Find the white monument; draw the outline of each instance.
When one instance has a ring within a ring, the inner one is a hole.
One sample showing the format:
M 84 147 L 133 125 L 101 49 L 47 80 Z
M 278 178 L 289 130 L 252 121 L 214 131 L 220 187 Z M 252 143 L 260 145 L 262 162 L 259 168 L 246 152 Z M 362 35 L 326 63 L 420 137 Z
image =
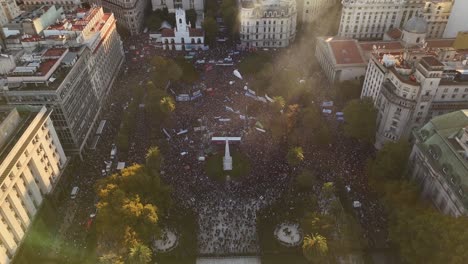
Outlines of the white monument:
M 225 171 L 232 170 L 232 157 L 230 156 L 229 143 L 229 142 L 226 138 L 225 152 L 225 156 L 223 158 L 223 170 Z

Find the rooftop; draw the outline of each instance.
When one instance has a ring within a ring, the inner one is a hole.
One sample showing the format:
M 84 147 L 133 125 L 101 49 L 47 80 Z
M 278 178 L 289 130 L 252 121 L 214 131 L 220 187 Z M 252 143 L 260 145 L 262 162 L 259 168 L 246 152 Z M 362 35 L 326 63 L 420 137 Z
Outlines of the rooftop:
M 444 64 L 442 63 L 436 58 L 432 56 L 426 56 L 428 57 L 423 57 L 421 60 L 421 62 L 426 64 L 432 67 L 444 67 Z
M 395 40 L 400 39 L 402 35 L 402 31 L 398 28 L 393 28 L 389 30 L 386 34 L 391 38 Z
M 325 41 L 329 46 L 337 65 L 338 64 L 362 64 L 366 62 L 359 48 L 357 40 L 328 38 Z

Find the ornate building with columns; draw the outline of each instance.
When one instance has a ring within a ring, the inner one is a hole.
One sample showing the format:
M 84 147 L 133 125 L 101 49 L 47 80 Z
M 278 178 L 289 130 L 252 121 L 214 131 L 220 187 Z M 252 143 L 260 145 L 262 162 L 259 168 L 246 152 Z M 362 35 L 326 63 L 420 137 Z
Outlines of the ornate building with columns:
M 295 39 L 297 18 L 296 2 L 293 0 L 255 0 L 251 1 L 242 2 L 242 6 L 240 12 L 240 32 L 241 46 L 249 48 L 265 48 L 269 47 L 274 48 L 287 47 Z
M 434 118 L 421 128 L 413 131 L 415 142 L 410 157 L 409 164 L 410 174 L 412 179 L 422 187 L 422 196 L 430 201 L 442 212 L 456 217 L 468 214 L 468 110 L 462 110 L 439 116 Z
M 53 190 L 61 175 L 66 165 L 67 160 L 50 117 L 52 111 L 44 107 L 28 108 L 8 108 L 2 107 L 0 111 L 0 220 L 0 263 L 5 264 L 10 262 L 24 238 L 45 196 Z
M 411 18 L 419 14 L 424 16 L 428 22 L 428 37 L 434 38 L 438 38 L 442 37 L 446 25 L 449 18 L 452 7 L 452 0 L 342 0 L 343 6 L 338 36 L 359 39 L 383 39 L 384 33 L 394 28 L 402 28 L 405 23 Z

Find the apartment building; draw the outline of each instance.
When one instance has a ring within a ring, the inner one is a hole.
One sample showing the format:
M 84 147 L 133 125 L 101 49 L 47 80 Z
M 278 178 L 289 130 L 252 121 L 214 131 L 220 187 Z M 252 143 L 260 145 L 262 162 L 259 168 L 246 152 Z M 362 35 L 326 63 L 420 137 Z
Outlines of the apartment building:
M 314 22 L 325 14 L 332 7 L 339 4 L 339 0 L 300 0 L 302 3 L 301 8 L 298 7 L 298 10 L 301 10 L 302 14 L 302 18 L 301 18 L 303 23 L 310 23 Z
M 468 6 L 468 1 L 464 0 L 454 0 L 452 10 L 450 15 L 445 29 L 443 35 L 444 38 L 452 38 L 456 37 L 459 32 L 468 32 L 468 18 L 467 14 Z
M 442 37 L 446 25 L 452 8 L 452 0 L 434 0 L 430 1 L 426 0 L 342 0 L 343 7 L 338 36 L 360 39 L 383 39 L 384 33 L 393 28 L 402 28 L 408 20 L 417 15 L 423 15 L 429 23 L 428 32 L 428 37 L 437 38 Z
M 85 1 L 79 0 L 22 0 L 22 8 L 28 11 L 33 10 L 39 7 L 46 5 L 56 5 L 54 6 L 60 7 L 67 12 L 72 11 L 80 7 Z
M 43 200 L 44 196 L 51 192 L 58 181 L 67 163 L 67 158 L 62 147 L 50 116 L 52 111 L 42 107 L 20 107 L 16 108 L 6 107 L 0 107 L 0 219 L 0 263 L 5 264 L 10 263 L 27 232 Z
M 3 88 L 2 94 L 9 105 L 45 105 L 53 110 L 51 116 L 64 149 L 71 154 L 80 154 L 85 147 L 92 132 L 96 128 L 98 119 L 102 106 L 106 100 L 111 87 L 120 69 L 124 58 L 121 40 L 116 31 L 116 21 L 112 14 L 103 12 L 102 8 L 95 7 L 67 15 L 64 19 L 44 29 L 42 35 L 27 37 L 20 35 L 13 35 L 8 38 L 13 43 L 11 48 L 17 48 L 18 44 L 24 53 L 20 58 L 15 68 L 7 76 L 8 85 Z
M 281 0 L 277 1 L 254 1 L 242 2 L 242 6 L 240 10 L 240 33 L 241 45 L 248 48 L 287 47 L 295 39 L 296 33 L 297 16 L 296 3 L 294 0 Z
M 151 2 L 153 11 L 158 9 L 162 9 L 167 8 L 170 13 L 174 13 L 178 9 L 188 10 L 193 9 L 199 13 L 199 12 L 203 13 L 204 9 L 204 0 L 152 0 Z
M 371 97 L 378 111 L 376 139 L 375 148 L 380 148 L 386 141 L 396 141 L 402 138 L 407 138 L 414 129 L 420 127 L 434 117 L 461 109 L 468 109 L 468 68 L 466 64 L 466 54 L 459 53 L 455 50 L 447 50 L 439 54 L 423 49 L 394 54 L 374 52 L 368 66 L 361 97 Z
M 128 30 L 131 35 L 139 34 L 142 30 L 144 25 L 144 16 L 145 10 L 148 6 L 148 2 L 144 0 L 93 0 L 89 2 L 103 7 L 107 11 L 112 12 L 116 19 L 118 25 Z

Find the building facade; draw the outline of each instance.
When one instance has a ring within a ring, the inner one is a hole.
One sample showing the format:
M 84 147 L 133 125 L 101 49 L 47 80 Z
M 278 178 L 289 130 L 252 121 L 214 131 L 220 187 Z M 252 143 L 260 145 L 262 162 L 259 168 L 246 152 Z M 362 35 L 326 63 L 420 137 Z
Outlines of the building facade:
M 16 17 L 9 22 L 3 25 L 2 29 L 5 37 L 8 37 L 12 35 L 24 34 L 29 35 L 36 35 L 41 34 L 43 30 L 53 24 L 58 20 L 63 20 L 64 11 L 62 7 L 57 8 L 53 5 L 51 6 L 41 6 L 33 9 L 33 10 L 24 12 L 20 15 Z
M 361 96 L 362 98 L 369 97 L 373 100 L 378 112 L 377 117 L 376 148 L 380 148 L 387 142 L 409 137 L 412 130 L 421 126 L 434 117 L 440 115 L 461 109 L 468 109 L 468 67 L 462 63 L 466 55 L 460 55 L 455 52 L 443 53 L 448 55 L 441 55 L 445 61 L 429 52 L 423 50 L 417 51 L 407 51 L 400 55 L 374 53 L 368 66 Z M 450 54 L 454 54 L 451 59 L 447 59 Z
M 69 16 L 65 19 L 45 29 L 41 37 L 33 38 L 26 38 L 18 36 L 25 52 L 18 62 L 14 70 L 7 75 L 8 86 L 3 89 L 2 94 L 9 105 L 45 105 L 53 110 L 51 116 L 62 144 L 66 151 L 71 154 L 80 154 L 83 150 L 97 125 L 101 109 L 108 96 L 111 87 L 119 71 L 124 59 L 122 43 L 116 31 L 115 19 L 112 14 L 104 13 L 102 8 L 91 8 Z M 57 42 L 63 42 L 60 47 Z
M 4 25 L 22 13 L 20 9 L 14 0 L 0 0 L 0 26 Z
M 468 31 L 468 18 L 466 12 L 468 9 L 468 1 L 460 0 L 454 0 L 453 7 L 445 29 L 443 35 L 444 38 L 452 38 L 456 37 L 459 32 L 464 32 Z
M 431 1 L 425 0 L 342 0 L 343 7 L 338 36 L 360 39 L 383 39 L 384 33 L 394 28 L 402 28 L 405 23 L 411 18 L 416 15 L 424 15 L 429 23 L 428 37 L 441 38 L 446 26 L 451 10 L 452 4 L 452 0 L 435 0 Z
M 80 0 L 23 0 L 22 3 L 22 8 L 23 8 L 28 11 L 33 10 L 44 5 L 54 5 L 60 7 L 61 7 L 66 11 L 72 11 L 80 7 L 81 5 L 84 1 Z
M 442 38 L 450 16 L 451 15 L 453 2 L 451 0 L 443 1 L 439 1 L 433 0 L 431 1 L 426 1 L 425 5 L 421 13 L 424 17 L 428 23 L 427 36 L 429 38 Z
M 428 199 L 442 212 L 456 217 L 468 214 L 468 110 L 462 110 L 439 116 L 434 118 L 420 129 L 413 131 L 415 142 L 410 155 L 409 166 L 411 178 L 422 187 L 422 196 Z
M 174 12 L 178 9 L 182 9 L 187 10 L 193 9 L 199 13 L 199 12 L 203 13 L 204 9 L 204 1 L 202 0 L 152 0 L 151 2 L 153 11 L 158 9 L 162 9 L 167 8 L 170 13 L 176 13 Z
M 287 47 L 295 39 L 296 33 L 297 16 L 296 3 L 294 0 L 270 0 L 266 1 L 257 1 L 243 2 L 240 12 L 240 33 L 241 45 L 248 48 L 283 47 Z
M 139 34 L 142 30 L 144 25 L 144 14 L 145 10 L 148 6 L 148 2 L 144 0 L 94 0 L 89 2 L 91 2 L 103 7 L 105 11 L 109 11 L 113 13 L 116 18 L 118 24 L 124 28 L 128 30 L 131 35 Z
M 330 37 L 319 37 L 317 40 L 315 55 L 330 83 L 346 81 L 347 80 L 356 80 L 365 76 L 365 69 L 367 65 L 367 62 L 357 40 L 351 39 L 342 39 Z
M 338 4 L 338 0 L 300 0 L 303 2 L 302 6 L 300 10 L 302 11 L 302 22 L 305 23 L 310 23 L 314 22 L 325 14 L 332 7 Z
M 192 28 L 190 24 L 191 23 L 187 24 L 186 19 L 185 10 L 181 9 L 177 9 L 175 12 L 176 20 L 176 29 L 166 28 L 161 31 L 161 38 L 164 50 L 198 50 L 204 48 L 204 30 L 197 28 Z
M 10 263 L 29 228 L 45 196 L 52 191 L 59 179 L 66 165 L 67 160 L 50 116 L 52 111 L 43 107 L 36 108 L 20 109 L 20 113 L 16 108 L 0 108 L 0 150 L 0 187 L 0 263 Z

